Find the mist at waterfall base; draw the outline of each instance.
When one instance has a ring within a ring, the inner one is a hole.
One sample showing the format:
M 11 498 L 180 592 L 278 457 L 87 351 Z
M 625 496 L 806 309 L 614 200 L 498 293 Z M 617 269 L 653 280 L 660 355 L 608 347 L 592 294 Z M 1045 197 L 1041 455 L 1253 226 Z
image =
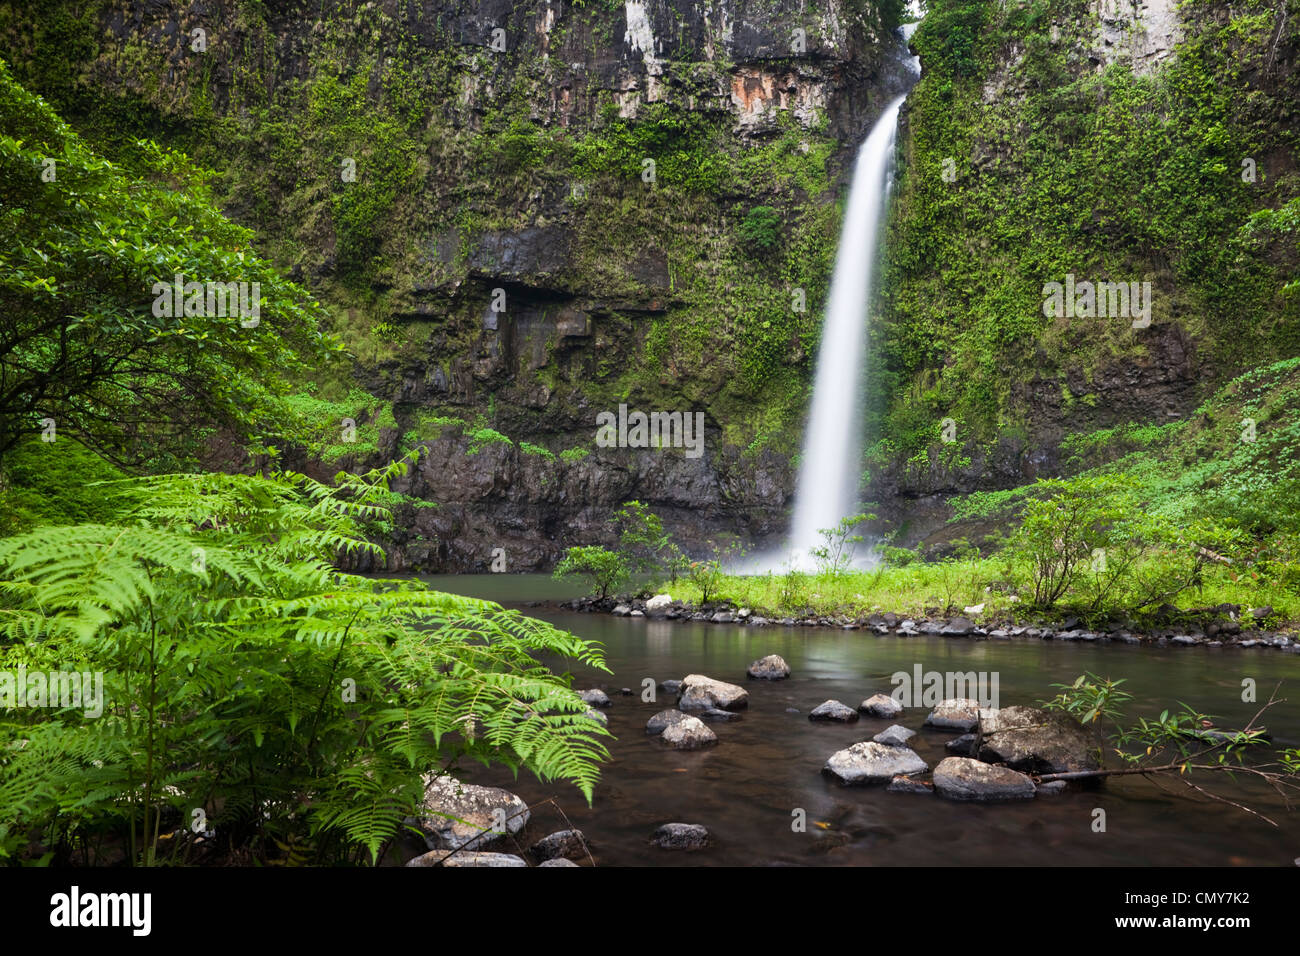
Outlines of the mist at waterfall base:
M 844 217 L 819 348 L 810 413 L 802 451 L 791 527 L 785 546 L 741 561 L 732 569 L 740 573 L 760 573 L 789 569 L 816 570 L 812 549 L 826 544 L 822 529 L 836 529 L 842 519 L 859 513 L 862 412 L 865 388 L 864 373 L 867 348 L 867 313 L 877 262 L 877 246 L 888 208 L 898 114 L 905 97 L 900 96 L 885 109 L 859 150 Z M 859 542 L 850 561 L 853 566 L 871 567 L 877 562 L 872 548 Z

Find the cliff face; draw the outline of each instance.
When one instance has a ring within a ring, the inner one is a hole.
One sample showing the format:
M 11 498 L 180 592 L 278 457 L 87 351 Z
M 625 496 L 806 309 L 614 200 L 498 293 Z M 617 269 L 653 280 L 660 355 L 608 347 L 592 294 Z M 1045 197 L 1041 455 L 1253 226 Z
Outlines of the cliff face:
M 1300 198 L 1300 35 L 1294 10 L 1279 2 L 1172 4 L 1159 0 L 1134 4 L 1087 0 L 997 4 L 934 0 L 913 39 L 924 70 L 903 114 L 903 161 L 888 246 L 887 298 L 872 325 L 875 359 L 869 497 L 904 529 L 903 544 L 929 540 L 950 513 L 944 503 L 952 494 L 1008 488 L 1071 469 L 1072 451 L 1083 435 L 1132 423 L 1160 425 L 1189 417 L 1218 387 L 1245 370 L 1300 353 L 1297 229 Z M 1122 282 L 1144 291 L 1142 310 L 1101 293 L 1064 313 L 1045 306 L 1051 283 L 1096 287 Z
M 391 405 L 374 458 L 428 441 L 431 454 L 401 489 L 440 504 L 405 516 L 393 562 L 449 570 L 485 568 L 493 547 L 507 546 L 511 569 L 548 566 L 564 546 L 603 538 L 609 512 L 633 496 L 661 511 L 690 549 L 701 550 L 716 531 L 762 537 L 784 526 L 820 315 L 833 258 L 845 168 L 882 106 L 912 82 L 892 2 L 780 0 L 585 2 L 481 0 L 255 2 L 69 2 L 39 17 L 19 3 L 0 3 L 0 49 L 18 75 L 110 154 L 130 163 L 130 137 L 147 134 L 217 170 L 213 191 L 232 217 L 257 229 L 264 251 L 329 304 L 357 359 L 351 370 L 322 370 L 319 394 L 336 397 L 354 382 Z M 705 414 L 705 452 L 595 447 L 596 415 L 623 405 L 640 410 Z M 487 428 L 513 441 L 474 441 Z

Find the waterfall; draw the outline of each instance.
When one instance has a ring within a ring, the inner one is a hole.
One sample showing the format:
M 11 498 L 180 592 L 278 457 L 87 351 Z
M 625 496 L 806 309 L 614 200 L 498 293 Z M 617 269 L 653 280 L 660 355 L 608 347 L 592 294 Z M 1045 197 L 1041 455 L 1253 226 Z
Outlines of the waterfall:
M 900 96 L 885 109 L 859 150 L 845 212 L 819 348 L 810 414 L 804 441 L 796 492 L 793 520 L 787 544 L 788 557 L 799 568 L 811 565 L 810 549 L 824 543 L 820 530 L 836 527 L 843 518 L 856 514 L 861 470 L 861 418 L 867 338 L 867 311 L 877 259 L 877 240 L 886 217 L 898 115 L 904 96 Z

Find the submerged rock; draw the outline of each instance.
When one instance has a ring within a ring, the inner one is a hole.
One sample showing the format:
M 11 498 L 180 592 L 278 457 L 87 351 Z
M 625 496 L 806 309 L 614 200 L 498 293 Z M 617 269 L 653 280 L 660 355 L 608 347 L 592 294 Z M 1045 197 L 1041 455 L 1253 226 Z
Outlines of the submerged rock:
M 939 763 L 932 774 L 936 792 L 952 800 L 985 802 L 1026 799 L 1032 799 L 1036 793 L 1036 787 L 1028 776 L 1012 769 L 993 765 L 969 758 L 959 757 L 948 757 Z
M 932 783 L 915 779 L 909 776 L 899 775 L 894 777 L 885 789 L 890 792 L 934 794 L 934 788 Z
M 791 671 L 789 666 L 780 655 L 772 654 L 759 659 L 750 664 L 747 670 L 748 676 L 755 679 L 774 680 L 780 680 L 790 677 Z
M 813 709 L 808 716 L 810 720 L 819 721 L 851 722 L 860 719 L 857 711 L 836 700 L 827 700 Z
M 464 847 L 483 847 L 523 829 L 530 816 L 524 801 L 516 795 L 500 788 L 463 784 L 448 775 L 437 776 L 425 776 L 425 792 L 418 824 L 425 834 L 431 849 L 458 849 Z M 504 830 L 493 830 L 503 813 L 506 819 Z
M 902 714 L 904 708 L 901 703 L 887 695 L 878 693 L 860 703 L 858 708 L 860 712 L 868 716 L 889 719 L 895 718 Z
M 832 755 L 823 769 L 841 780 L 844 784 L 855 785 L 890 782 L 896 775 L 906 775 L 924 772 L 928 769 L 928 764 L 909 748 L 890 746 L 872 741 L 857 743 Z
M 666 743 L 679 750 L 696 750 L 717 743 L 718 738 L 715 733 L 696 717 L 684 716 L 682 720 L 669 723 L 662 732 L 661 739 Z
M 985 762 L 1005 764 L 1013 769 L 1031 773 L 1059 773 L 1099 769 L 1100 765 L 1090 736 L 1074 717 L 1062 712 L 1023 706 L 1013 706 L 994 710 L 980 711 L 983 740 L 978 757 Z
M 666 680 L 659 684 L 659 688 L 668 694 L 678 694 L 681 688 L 682 682 L 678 680 Z
M 748 692 L 736 685 L 718 681 L 703 675 L 691 674 L 682 679 L 678 708 L 682 710 L 704 710 L 714 708 L 730 710 L 742 708 L 748 705 Z
M 709 834 L 706 828 L 701 825 L 678 823 L 670 823 L 659 827 L 652 836 L 651 842 L 664 849 L 677 850 L 695 850 L 707 846 Z
M 736 712 L 723 710 L 715 708 L 710 708 L 696 713 L 699 719 L 709 722 L 728 722 L 737 721 L 743 719 L 742 714 Z
M 977 701 L 967 698 L 956 698 L 940 701 L 926 719 L 925 726 L 968 732 L 975 729 L 979 722 L 979 705 Z

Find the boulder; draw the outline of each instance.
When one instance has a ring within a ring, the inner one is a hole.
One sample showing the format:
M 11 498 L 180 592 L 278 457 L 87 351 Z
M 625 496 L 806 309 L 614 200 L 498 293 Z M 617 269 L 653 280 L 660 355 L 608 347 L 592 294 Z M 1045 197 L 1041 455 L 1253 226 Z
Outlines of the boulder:
M 980 714 L 983 739 L 978 758 L 986 762 L 1005 764 L 1013 769 L 1036 774 L 1073 772 L 1099 769 L 1099 762 L 1091 738 L 1075 718 L 1063 712 L 1023 706 L 1013 706 L 994 710 L 982 710 Z
M 670 595 L 665 593 L 653 596 L 645 602 L 645 607 L 646 611 L 653 611 L 671 605 L 673 600 Z
M 860 719 L 857 711 L 836 700 L 827 700 L 813 709 L 808 716 L 810 720 L 819 721 L 851 722 Z
M 896 775 L 906 775 L 925 772 L 929 765 L 913 751 L 906 747 L 894 747 L 872 741 L 857 743 L 846 749 L 837 752 L 828 759 L 823 771 L 833 775 L 845 784 L 854 785 L 890 782 Z
M 527 867 L 528 863 L 521 857 L 516 855 L 494 852 L 462 851 L 453 855 L 447 850 L 435 850 L 408 861 L 407 867 L 427 867 L 440 865 L 444 867 L 475 867 L 506 868 Z
M 579 829 L 567 829 L 552 833 L 533 844 L 528 851 L 533 858 L 541 862 L 559 858 L 585 858 L 587 853 L 584 837 Z
M 903 711 L 903 705 L 886 694 L 878 693 L 860 703 L 858 710 L 868 716 L 889 719 L 897 718 Z
M 679 694 L 682 682 L 678 680 L 666 680 L 659 684 L 659 688 L 668 694 Z
M 662 732 L 661 740 L 678 750 L 696 750 L 717 743 L 718 738 L 715 733 L 700 720 L 692 716 L 684 716 L 682 720 L 669 723 Z
M 748 692 L 736 685 L 715 680 L 703 675 L 691 674 L 682 679 L 678 707 L 682 710 L 704 710 L 713 708 L 729 710 L 739 709 L 747 706 Z
M 900 747 L 905 746 L 912 737 L 916 736 L 916 732 L 902 726 L 895 724 L 873 737 L 873 741 L 889 746 Z
M 948 757 L 939 763 L 933 772 L 933 781 L 936 791 L 941 795 L 952 800 L 985 802 L 1030 799 L 1036 795 L 1036 786 L 1028 776 L 1006 767 L 996 766 L 969 758 L 959 757 Z
M 649 719 L 646 725 L 646 733 L 651 734 L 661 734 L 670 725 L 684 720 L 688 716 L 676 709 L 669 709 L 657 713 Z
M 955 617 L 939 630 L 939 634 L 946 636 L 964 636 L 969 634 L 975 629 L 975 625 L 968 619 L 961 617 Z
M 695 716 L 704 721 L 709 722 L 729 722 L 743 719 L 742 714 L 736 712 L 723 710 L 715 708 L 711 708 L 702 711 L 696 712 Z
M 597 689 L 578 691 L 579 696 L 585 703 L 599 707 L 608 707 L 611 703 L 610 699 L 604 691 Z
M 664 849 L 677 850 L 694 850 L 702 848 L 707 845 L 709 837 L 707 829 L 701 825 L 678 823 L 669 823 L 658 828 L 651 837 L 651 843 Z
M 774 680 L 780 680 L 790 677 L 791 671 L 789 666 L 780 655 L 772 654 L 759 659 L 750 664 L 747 670 L 748 676 L 755 679 Z
M 925 726 L 968 732 L 975 729 L 979 722 L 979 705 L 977 701 L 967 698 L 957 698 L 940 701 L 926 719 Z
M 584 713 L 585 716 L 599 723 L 606 725 L 608 724 L 608 718 L 604 713 L 593 708 L 589 707 Z
M 465 847 L 481 848 L 501 839 L 508 833 L 516 833 L 523 829 L 530 816 L 525 803 L 520 797 L 500 788 L 463 784 L 448 775 L 426 775 L 422 810 L 418 822 L 431 848 L 447 850 Z M 503 813 L 505 818 L 505 830 L 493 830 Z
M 571 860 L 566 858 L 555 858 L 545 861 L 539 864 L 539 868 L 548 867 L 577 867 L 578 865 Z

